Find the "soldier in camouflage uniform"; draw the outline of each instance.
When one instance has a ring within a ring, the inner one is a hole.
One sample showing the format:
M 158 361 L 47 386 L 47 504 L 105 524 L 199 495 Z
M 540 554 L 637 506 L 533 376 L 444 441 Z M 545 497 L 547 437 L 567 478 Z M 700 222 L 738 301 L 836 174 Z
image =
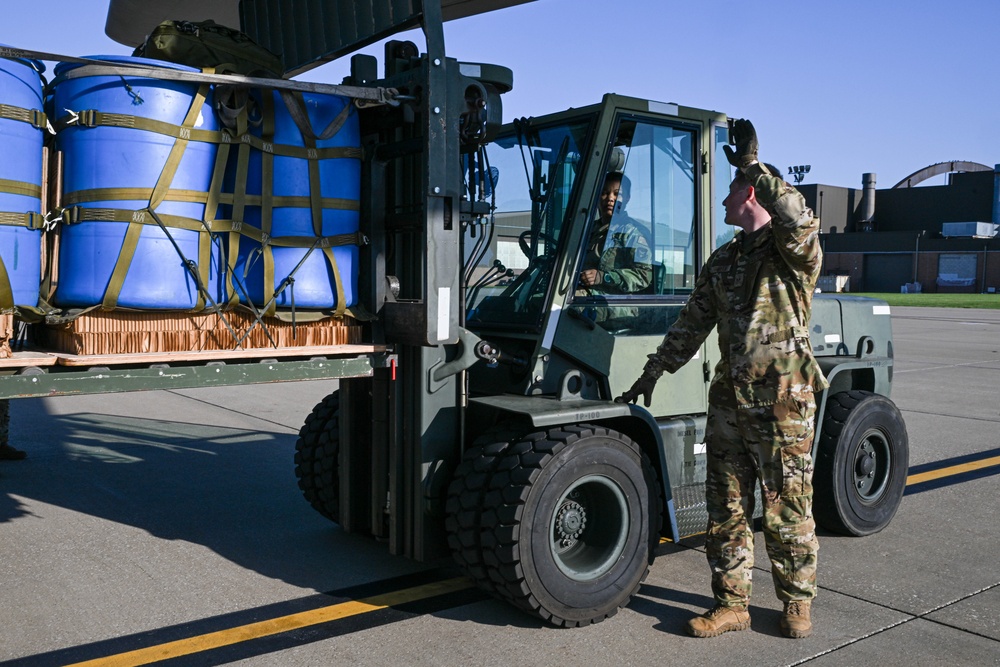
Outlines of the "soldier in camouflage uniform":
M 610 172 L 606 177 L 598 203 L 599 216 L 591 233 L 580 276 L 580 289 L 577 296 L 596 296 L 634 294 L 647 294 L 652 292 L 652 255 L 649 245 L 649 232 L 645 226 L 623 212 L 630 195 L 630 180 L 620 172 Z M 637 308 L 625 306 L 604 306 L 595 309 L 595 319 L 605 328 L 627 327 L 636 314 Z
M 829 386 L 812 354 L 808 333 L 812 296 L 821 265 L 818 220 L 795 189 L 757 161 L 757 136 L 749 121 L 740 120 L 732 127 L 736 150 L 725 147 L 731 163 L 739 169 L 724 203 L 727 222 L 744 230 L 709 258 L 685 307 L 631 389 L 617 400 L 631 402 L 642 395 L 648 407 L 654 384 L 664 371 L 675 372 L 691 358 L 716 326 L 721 355 L 710 389 L 706 437 L 707 461 L 706 497 L 709 516 L 706 546 L 716 607 L 689 622 L 686 631 L 701 638 L 748 628 L 753 558 L 752 518 L 755 484 L 760 481 L 764 506 L 764 536 L 777 596 L 786 604 L 780 627 L 785 637 L 804 637 L 811 633 L 810 604 L 816 593 L 817 542 L 812 514 L 812 449 L 815 393 Z

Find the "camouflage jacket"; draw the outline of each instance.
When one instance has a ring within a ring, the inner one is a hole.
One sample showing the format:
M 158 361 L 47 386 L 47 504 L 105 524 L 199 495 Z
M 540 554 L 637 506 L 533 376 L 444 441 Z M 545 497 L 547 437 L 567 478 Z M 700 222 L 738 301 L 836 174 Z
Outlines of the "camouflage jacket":
M 597 269 L 600 274 L 600 282 L 591 288 L 592 294 L 619 294 L 650 293 L 652 286 L 652 254 L 649 246 L 648 231 L 642 224 L 627 216 L 615 215 L 609 224 L 598 223 L 592 234 L 582 269 Z
M 773 214 L 770 224 L 749 234 L 741 233 L 710 256 L 696 282 L 691 297 L 645 367 L 645 372 L 658 377 L 665 371 L 673 372 L 685 364 L 696 352 L 714 327 L 718 327 L 718 338 L 721 355 L 710 389 L 710 400 L 746 408 L 773 405 L 781 398 L 807 391 L 820 391 L 828 386 L 812 353 L 808 330 L 814 287 L 821 267 L 822 255 L 818 236 L 819 222 L 798 191 L 781 179 L 757 167 L 748 174 L 759 202 Z

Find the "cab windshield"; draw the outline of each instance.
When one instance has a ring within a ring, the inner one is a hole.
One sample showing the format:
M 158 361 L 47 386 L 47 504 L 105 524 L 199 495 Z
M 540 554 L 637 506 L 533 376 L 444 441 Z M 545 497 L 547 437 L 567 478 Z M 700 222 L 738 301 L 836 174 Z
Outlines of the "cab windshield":
M 534 125 L 528 119 L 515 122 L 513 128 L 489 145 L 484 155 L 466 160 L 467 181 L 486 182 L 486 188 L 479 188 L 480 196 L 485 192 L 495 207 L 491 216 L 482 216 L 465 230 L 467 324 L 474 326 L 484 325 L 521 328 L 539 324 L 564 227 L 568 205 L 573 196 L 592 119 L 588 117 L 562 123 Z

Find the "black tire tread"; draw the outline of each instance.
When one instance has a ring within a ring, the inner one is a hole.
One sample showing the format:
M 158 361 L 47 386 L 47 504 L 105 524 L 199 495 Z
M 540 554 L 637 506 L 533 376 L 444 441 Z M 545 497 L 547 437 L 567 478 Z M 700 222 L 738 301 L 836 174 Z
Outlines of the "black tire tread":
M 546 610 L 530 591 L 520 564 L 518 539 L 519 521 L 532 484 L 538 477 L 548 462 L 565 448 L 584 437 L 610 435 L 608 429 L 584 424 L 553 429 L 533 439 L 514 444 L 507 450 L 504 460 L 499 463 L 484 497 L 484 511 L 481 518 L 481 543 L 484 569 L 497 596 L 557 627 L 573 627 L 595 623 L 615 615 L 620 607 L 584 621 L 578 621 L 561 618 Z M 645 568 L 634 587 L 624 598 L 623 605 L 636 593 L 648 574 L 655 552 L 651 547 Z M 647 457 L 636 444 L 626 437 L 621 436 L 641 457 L 644 467 L 655 476 Z M 655 524 L 653 534 L 659 534 L 660 507 L 651 508 L 651 519 Z
M 814 465 L 815 471 L 813 482 L 815 498 L 823 501 L 814 503 L 813 509 L 816 522 L 825 529 L 844 535 L 864 535 L 851 527 L 841 515 L 835 500 L 835 487 L 837 483 L 836 458 L 840 438 L 852 413 L 863 401 L 881 395 L 865 390 L 849 390 L 828 396 L 820 438 L 815 448 L 816 454 Z
M 510 425 L 503 425 L 490 430 L 477 438 L 466 451 L 454 474 L 448 490 L 445 508 L 445 526 L 448 544 L 454 560 L 465 575 L 469 577 L 483 590 L 495 595 L 496 591 L 484 568 L 480 524 L 484 497 L 490 481 L 511 443 L 519 438 L 520 432 Z
M 339 443 L 339 392 L 334 391 L 315 406 L 300 430 L 295 447 L 295 472 L 299 486 L 305 498 L 317 512 L 334 522 L 339 522 Z

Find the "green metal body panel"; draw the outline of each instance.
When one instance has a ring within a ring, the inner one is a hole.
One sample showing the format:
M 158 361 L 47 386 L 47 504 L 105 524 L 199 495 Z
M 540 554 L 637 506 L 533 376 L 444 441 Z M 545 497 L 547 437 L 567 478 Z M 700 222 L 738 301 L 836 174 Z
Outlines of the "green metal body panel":
M 213 362 L 208 365 L 130 368 L 104 368 L 89 370 L 63 370 L 46 372 L 34 367 L 26 374 L 0 376 L 0 399 L 26 398 L 189 388 L 358 377 L 370 376 L 375 368 L 383 363 L 372 356 L 353 358 L 330 358 L 289 361 L 268 360 L 236 363 Z

